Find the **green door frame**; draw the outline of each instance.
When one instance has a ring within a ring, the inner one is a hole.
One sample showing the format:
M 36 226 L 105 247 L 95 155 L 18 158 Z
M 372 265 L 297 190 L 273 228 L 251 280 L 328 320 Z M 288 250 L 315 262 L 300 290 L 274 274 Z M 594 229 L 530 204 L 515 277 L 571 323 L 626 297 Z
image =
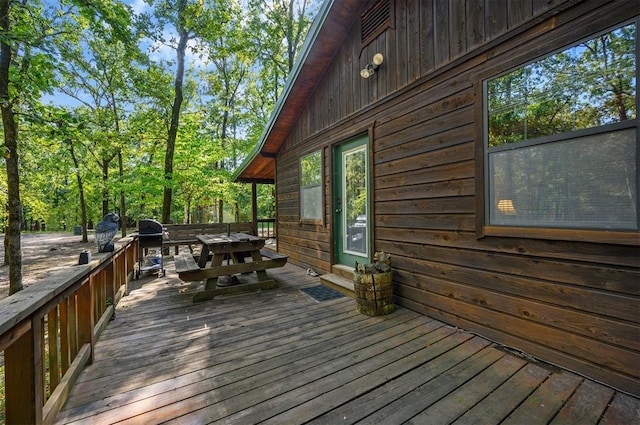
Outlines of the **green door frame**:
M 372 225 L 371 212 L 371 178 L 369 144 L 369 134 L 364 134 L 334 146 L 333 151 L 333 189 L 332 193 L 333 211 L 333 220 L 334 264 L 340 264 L 355 268 L 355 263 L 369 263 L 371 259 L 371 229 Z M 345 178 L 348 174 L 349 179 Z

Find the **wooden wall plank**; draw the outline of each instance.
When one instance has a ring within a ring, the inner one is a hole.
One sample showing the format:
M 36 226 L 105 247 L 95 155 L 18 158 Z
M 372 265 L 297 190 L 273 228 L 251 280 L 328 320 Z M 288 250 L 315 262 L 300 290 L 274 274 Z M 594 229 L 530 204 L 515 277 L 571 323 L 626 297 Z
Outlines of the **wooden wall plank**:
M 409 51 L 410 43 L 407 39 L 407 32 L 414 30 L 408 28 L 409 24 L 408 9 L 407 3 L 402 1 L 396 1 L 396 9 L 395 13 L 396 19 L 396 28 L 395 32 L 398 36 L 396 40 L 396 48 L 397 50 L 395 68 L 397 86 L 404 86 L 410 81 L 409 72 L 409 63 L 410 55 Z
M 375 166 L 376 175 L 386 175 L 406 172 L 423 169 L 427 167 L 435 167 L 441 165 L 470 160 L 474 160 L 475 146 L 473 142 L 459 144 L 442 149 L 419 154 L 415 153 L 410 156 L 380 164 Z
M 485 41 L 485 0 L 466 0 L 466 13 L 465 17 L 466 21 L 466 50 L 469 50 L 481 44 Z
M 459 196 L 473 196 L 475 191 L 474 179 L 468 178 L 462 179 L 442 181 L 417 185 L 408 185 L 377 190 L 374 195 L 374 200 L 376 203 L 381 202 L 392 202 L 400 200 L 430 198 L 435 198 Z
M 419 37 L 421 50 L 419 59 L 421 68 L 422 75 L 426 74 L 435 68 L 435 49 L 434 45 L 435 41 L 433 12 L 434 10 L 433 0 L 419 2 L 420 6 L 419 12 L 420 14 L 420 35 Z
M 423 225 L 419 226 L 417 220 L 413 222 L 411 226 L 397 226 L 405 228 L 388 230 L 392 232 L 394 237 L 384 236 L 382 222 L 387 223 L 384 219 L 376 222 L 381 239 L 403 241 L 409 243 L 418 243 L 456 248 L 464 248 L 482 251 L 509 253 L 515 255 L 525 255 L 535 257 L 544 257 L 562 260 L 578 261 L 606 266 L 619 266 L 631 269 L 640 269 L 640 260 L 635 247 L 610 245 L 608 250 L 598 249 L 598 245 L 563 241 L 551 241 L 532 239 L 504 238 L 486 238 L 478 239 L 475 234 L 462 231 L 455 233 L 434 233 L 420 230 L 425 228 L 426 216 L 422 221 Z M 432 220 L 431 215 L 427 220 Z
M 463 231 L 472 231 L 475 227 L 474 215 L 470 214 L 448 214 L 444 215 L 436 214 L 406 214 L 386 215 L 380 214 L 376 216 L 375 223 L 376 227 L 384 227 L 391 228 L 395 230 L 409 228 L 419 230 L 440 230 Z M 381 248 L 380 240 L 376 240 L 376 249 L 383 249 Z
M 461 55 L 467 51 L 467 34 L 466 23 L 469 16 L 466 9 L 467 5 L 467 0 L 452 0 L 450 3 L 449 30 L 450 34 L 450 59 L 455 58 Z
M 473 122 L 473 108 L 469 106 L 458 109 L 446 115 L 433 118 L 427 122 L 423 122 L 416 124 L 416 128 L 409 127 L 398 131 L 388 136 L 380 136 L 376 141 L 376 149 L 380 150 L 402 145 L 404 142 L 414 140 L 418 137 L 423 137 L 432 135 L 452 129 L 452 125 L 461 125 L 468 124 Z
M 404 174 L 396 174 L 379 177 L 375 181 L 376 186 L 382 188 L 403 186 L 409 184 L 418 184 L 474 177 L 473 161 L 466 161 L 457 163 L 443 165 L 435 167 L 425 168 L 408 172 Z
M 407 105 L 407 111 L 401 116 L 395 117 L 392 121 L 380 122 L 376 136 L 380 138 L 410 128 L 415 125 L 423 125 L 433 119 L 441 117 L 449 118 L 445 114 L 453 113 L 473 104 L 475 96 L 472 90 L 467 90 L 455 93 L 442 100 L 417 107 L 413 110 L 409 109 L 412 105 Z M 419 127 L 413 129 L 419 134 L 423 134 Z M 416 97 L 417 100 L 422 97 Z
M 542 259 L 528 256 L 514 256 L 492 253 L 490 254 L 468 250 L 456 250 L 454 254 L 450 249 L 433 246 L 429 246 L 427 255 L 424 246 L 400 242 L 396 243 L 385 243 L 385 249 L 391 253 L 400 253 L 408 258 L 415 259 L 429 258 L 427 262 L 419 260 L 411 260 L 401 257 L 396 266 L 421 272 L 436 266 L 456 265 L 486 271 L 491 271 L 523 277 L 533 277 L 538 280 L 543 280 L 605 291 L 611 291 L 622 295 L 626 294 L 637 297 L 640 293 L 640 289 L 637 284 L 640 279 L 640 271 L 611 268 L 607 268 L 600 265 L 573 263 L 568 264 L 551 258 Z M 580 276 L 579 281 L 575 276 Z
M 463 143 L 474 141 L 475 129 L 470 125 L 463 125 L 463 126 L 452 128 L 439 133 L 425 136 L 421 133 L 416 133 L 417 138 L 413 140 L 408 140 L 400 146 L 396 146 L 385 150 L 376 150 L 374 160 L 375 166 L 394 160 L 400 159 L 406 157 L 408 153 L 419 154 Z
M 446 0 L 434 0 L 435 42 L 435 61 L 436 67 L 444 64 L 449 61 L 450 37 L 449 30 L 450 32 L 449 21 L 449 2 Z
M 502 34 L 508 30 L 508 6 L 509 0 L 486 0 L 486 33 L 488 38 L 490 39 Z
M 520 24 L 525 21 L 527 17 L 531 16 L 532 12 L 532 0 L 521 0 L 517 1 L 512 1 L 508 2 L 508 27 L 511 28 L 517 27 Z
M 421 25 L 422 21 L 420 15 L 420 10 L 421 2 L 408 2 L 406 11 L 407 17 L 407 31 L 406 35 L 408 44 L 407 53 L 408 61 L 408 82 L 416 81 L 422 74 L 420 57 L 422 40 L 421 39 Z

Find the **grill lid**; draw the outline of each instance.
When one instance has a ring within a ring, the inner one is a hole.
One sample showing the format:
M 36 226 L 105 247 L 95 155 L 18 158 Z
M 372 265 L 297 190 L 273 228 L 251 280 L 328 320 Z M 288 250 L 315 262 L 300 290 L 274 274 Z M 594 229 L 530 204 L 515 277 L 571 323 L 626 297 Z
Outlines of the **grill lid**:
M 148 235 L 146 236 L 154 235 L 158 235 L 163 233 L 163 228 L 162 224 L 155 220 L 151 219 L 143 219 L 139 221 L 139 235 Z

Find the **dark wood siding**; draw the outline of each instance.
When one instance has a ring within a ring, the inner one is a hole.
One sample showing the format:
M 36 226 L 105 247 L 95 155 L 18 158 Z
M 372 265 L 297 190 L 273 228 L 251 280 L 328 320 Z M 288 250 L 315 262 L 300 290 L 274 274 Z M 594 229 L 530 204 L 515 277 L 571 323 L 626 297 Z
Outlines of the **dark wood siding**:
M 591 0 L 577 1 L 438 0 L 426 1 L 396 0 L 396 24 L 363 49 L 360 44 L 360 25 L 356 23 L 312 98 L 308 102 L 279 155 L 277 166 L 279 249 L 290 256 L 291 262 L 310 266 L 325 274 L 331 271 L 331 145 L 371 129 L 374 164 L 374 249 L 392 253 L 395 289 L 398 303 L 630 392 L 640 395 L 640 258 L 638 246 L 515 237 L 477 237 L 477 219 L 482 217 L 483 183 L 478 177 L 482 102 L 477 87 L 485 79 L 638 15 L 640 8 L 636 2 Z M 309 225 L 299 223 L 298 158 L 322 147 L 325 161 L 325 224 Z M 358 72 L 379 51 L 386 60 L 372 79 L 361 79 Z

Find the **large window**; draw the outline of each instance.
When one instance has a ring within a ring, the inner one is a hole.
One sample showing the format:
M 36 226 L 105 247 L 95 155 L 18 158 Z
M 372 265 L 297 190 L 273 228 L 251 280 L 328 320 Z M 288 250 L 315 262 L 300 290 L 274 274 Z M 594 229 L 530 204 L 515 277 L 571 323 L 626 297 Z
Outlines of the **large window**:
M 600 230 L 638 230 L 638 148 L 636 24 L 630 23 L 485 82 L 486 113 L 485 126 L 485 168 L 487 184 L 486 218 L 489 226 L 537 227 Z
M 314 222 L 322 222 L 323 207 L 322 174 L 322 162 L 321 151 L 317 151 L 301 158 L 300 163 L 300 217 L 301 221 Z

